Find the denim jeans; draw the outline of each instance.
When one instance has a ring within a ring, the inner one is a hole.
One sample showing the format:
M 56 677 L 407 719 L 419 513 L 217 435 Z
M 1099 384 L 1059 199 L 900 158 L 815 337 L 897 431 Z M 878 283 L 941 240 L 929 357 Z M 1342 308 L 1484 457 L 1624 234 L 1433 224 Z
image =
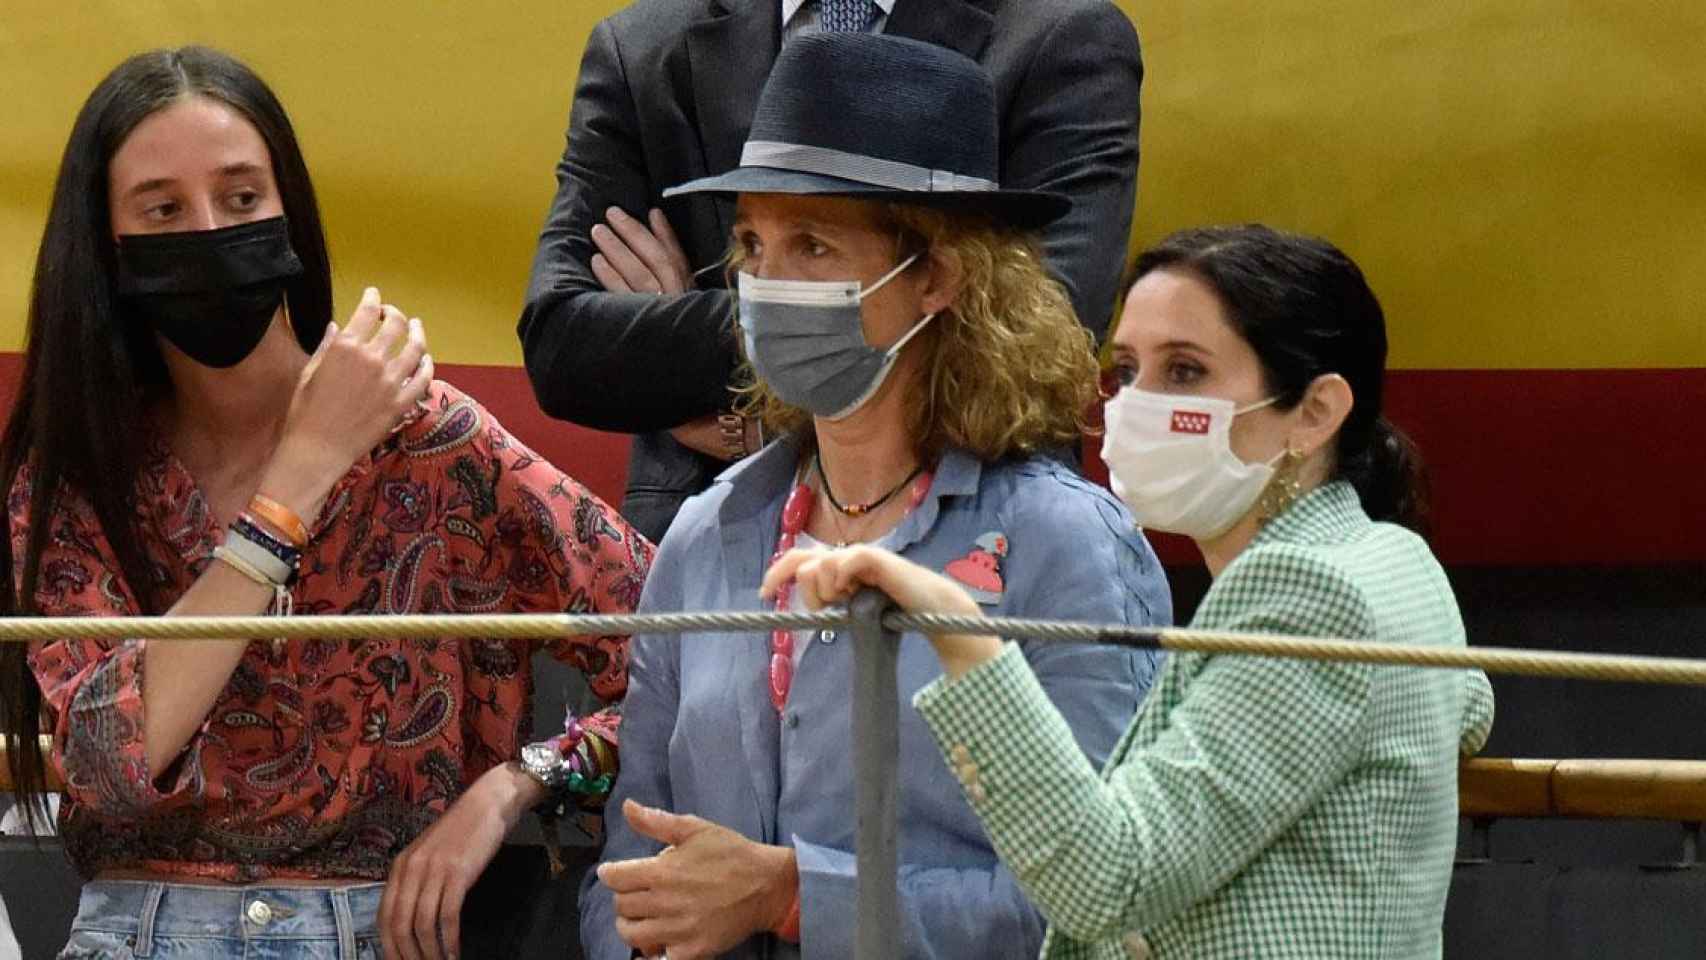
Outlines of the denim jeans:
M 60 960 L 312 960 L 378 960 L 381 954 L 376 921 L 384 884 L 370 883 L 334 888 L 242 886 L 225 887 L 131 881 L 95 881 L 84 885 L 69 942 L 59 956 Z

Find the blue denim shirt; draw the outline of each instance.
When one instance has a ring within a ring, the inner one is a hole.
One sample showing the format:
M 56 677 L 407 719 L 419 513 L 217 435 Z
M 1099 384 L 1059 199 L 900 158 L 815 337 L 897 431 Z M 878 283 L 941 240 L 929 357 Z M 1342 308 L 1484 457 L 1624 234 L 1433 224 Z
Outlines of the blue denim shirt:
M 779 716 L 768 696 L 769 636 L 750 633 L 635 637 L 621 735 L 621 773 L 608 806 L 606 861 L 650 856 L 660 845 L 631 831 L 619 811 L 625 798 L 711 820 L 761 842 L 793 845 L 799 862 L 802 945 L 755 935 L 726 957 L 851 957 L 854 937 L 854 801 L 848 708 L 853 663 L 847 640 L 827 633 L 803 652 L 786 708 Z M 941 458 L 930 494 L 895 528 L 893 543 L 902 556 L 966 582 L 990 614 L 1159 625 L 1171 623 L 1170 596 L 1159 563 L 1127 512 L 1111 495 L 1054 461 L 1040 458 L 988 465 L 952 449 Z M 911 633 L 901 640 L 899 809 L 902 937 L 906 957 L 1035 958 L 1044 925 L 997 858 L 910 698 L 942 671 L 927 639 Z M 660 546 L 640 604 L 643 611 L 766 610 L 756 591 L 778 538 L 782 505 L 794 482 L 799 450 L 784 440 L 725 472 L 708 490 L 688 501 Z M 1024 654 L 1092 762 L 1099 767 L 1130 720 L 1157 670 L 1157 654 L 1104 646 L 1026 643 Z M 589 960 L 627 960 L 631 953 L 615 934 L 612 894 L 589 872 L 581 900 L 582 939 Z

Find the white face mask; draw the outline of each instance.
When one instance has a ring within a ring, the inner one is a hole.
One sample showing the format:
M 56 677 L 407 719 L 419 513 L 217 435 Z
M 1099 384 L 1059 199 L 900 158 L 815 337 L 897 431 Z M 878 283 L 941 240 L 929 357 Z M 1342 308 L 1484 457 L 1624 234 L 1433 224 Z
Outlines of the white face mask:
M 1207 541 L 1225 532 L 1248 512 L 1270 480 L 1281 453 L 1266 463 L 1245 463 L 1230 450 L 1230 428 L 1235 417 L 1273 404 L 1277 396 L 1239 409 L 1225 399 L 1151 393 L 1130 387 L 1120 390 L 1105 406 L 1105 431 L 1102 456 L 1109 469 L 1112 491 L 1129 507 L 1139 525 Z

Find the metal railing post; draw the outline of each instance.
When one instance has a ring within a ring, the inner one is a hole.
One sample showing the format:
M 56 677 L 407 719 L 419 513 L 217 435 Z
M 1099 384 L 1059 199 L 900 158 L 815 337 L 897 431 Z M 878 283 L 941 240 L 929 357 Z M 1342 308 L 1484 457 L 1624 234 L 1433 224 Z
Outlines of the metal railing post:
M 885 629 L 881 616 L 893 607 L 887 596 L 869 588 L 856 595 L 848 608 L 853 617 L 854 669 L 851 716 L 856 797 L 856 858 L 857 862 L 855 960 L 892 960 L 899 955 L 899 928 L 897 831 L 898 773 L 898 634 Z

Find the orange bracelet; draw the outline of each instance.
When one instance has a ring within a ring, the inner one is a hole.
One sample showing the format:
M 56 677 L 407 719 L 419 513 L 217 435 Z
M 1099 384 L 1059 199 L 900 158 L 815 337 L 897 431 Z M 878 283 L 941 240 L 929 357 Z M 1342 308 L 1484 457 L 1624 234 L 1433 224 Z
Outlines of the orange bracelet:
M 801 901 L 797 887 L 791 905 L 782 922 L 772 930 L 776 936 L 790 943 L 797 944 L 801 942 Z
M 283 534 L 299 549 L 307 548 L 309 538 L 307 529 L 301 518 L 290 508 L 260 493 L 255 493 L 248 507 L 253 513 Z

